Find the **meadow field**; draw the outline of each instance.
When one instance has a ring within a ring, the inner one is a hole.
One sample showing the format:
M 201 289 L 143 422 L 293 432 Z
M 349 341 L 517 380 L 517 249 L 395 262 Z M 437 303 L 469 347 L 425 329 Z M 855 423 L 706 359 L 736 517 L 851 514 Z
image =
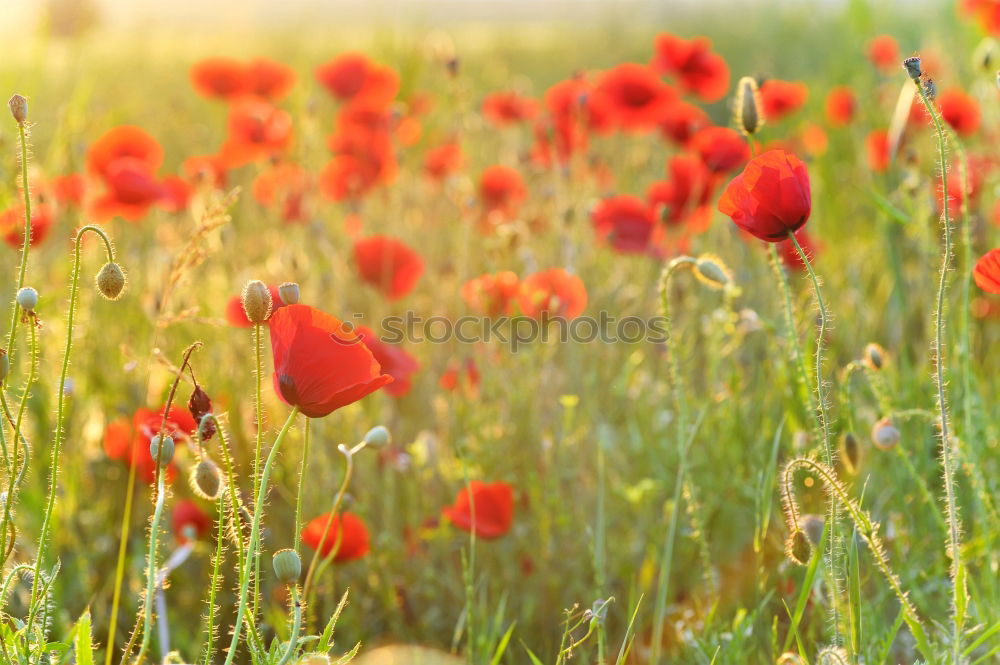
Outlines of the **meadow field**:
M 5 303 L 0 354 L 0 662 L 24 664 L 541 665 L 589 664 L 980 665 L 1000 662 L 1000 358 L 1000 73 L 1000 2 L 814 3 L 375 3 L 370 10 L 262 2 L 200 20 L 197 12 L 116 20 L 115 4 L 54 0 L 1 25 L 0 93 L 11 99 L 0 120 L 0 301 Z

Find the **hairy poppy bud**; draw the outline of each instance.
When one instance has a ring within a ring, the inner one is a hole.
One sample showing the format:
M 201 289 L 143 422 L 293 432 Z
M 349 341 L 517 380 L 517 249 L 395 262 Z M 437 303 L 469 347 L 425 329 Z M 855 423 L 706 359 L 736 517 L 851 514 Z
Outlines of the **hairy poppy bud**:
M 5 381 L 9 373 L 10 367 L 10 362 L 6 349 L 0 349 L 0 386 Z
M 786 555 L 792 562 L 803 566 L 807 565 L 811 557 L 812 551 L 812 547 L 808 538 L 803 531 L 797 528 L 787 539 L 785 545 L 785 551 Z
M 211 417 L 212 413 L 207 413 L 198 420 L 200 435 L 203 441 L 208 441 L 213 438 L 217 431 L 215 420 Z
M 854 433 L 850 432 L 845 432 L 841 438 L 839 448 L 840 458 L 846 471 L 851 475 L 855 475 L 860 467 L 861 457 L 861 448 L 860 443 Z
M 761 111 L 762 105 L 758 86 L 754 78 L 745 75 L 738 83 L 735 107 L 736 125 L 748 136 L 755 134 L 764 125 L 764 119 Z
M 30 313 L 34 311 L 38 303 L 38 293 L 33 287 L 23 287 L 16 293 L 16 302 L 24 311 Z
M 301 560 L 297 552 L 291 549 L 284 549 L 275 553 L 272 560 L 273 567 L 276 577 L 282 584 L 291 585 L 297 581 L 301 574 Z
M 886 360 L 886 352 L 881 346 L 875 343 L 869 343 L 865 348 L 863 361 L 866 367 L 874 371 L 878 371 L 883 368 Z
M 278 289 L 279 296 L 284 304 L 287 305 L 297 304 L 300 299 L 300 293 L 299 284 L 292 282 L 285 282 L 280 285 Z
M 886 417 L 876 423 L 873 427 L 871 435 L 874 445 L 881 450 L 890 450 L 896 446 L 900 440 L 900 432 L 893 424 L 891 419 Z
M 244 288 L 242 294 L 242 304 L 248 320 L 253 324 L 261 324 L 265 322 L 270 315 L 272 310 L 272 299 L 269 289 L 260 280 L 254 280 L 247 283 Z
M 127 281 L 126 276 L 122 268 L 116 263 L 112 262 L 108 262 L 101 269 L 96 277 L 96 284 L 99 291 L 106 299 L 113 301 L 118 299 L 124 291 Z
M 218 466 L 212 461 L 208 459 L 204 459 L 195 466 L 190 477 L 190 481 L 193 491 L 204 499 L 211 500 L 217 500 L 224 486 L 221 472 Z
M 391 443 L 391 435 L 389 431 L 386 427 L 380 425 L 369 430 L 365 435 L 363 440 L 368 445 L 375 447 L 385 447 Z
M 936 100 L 937 90 L 936 84 L 932 78 L 928 77 L 924 77 L 922 83 L 923 90 L 929 100 Z
M 154 462 L 158 460 L 161 468 L 165 468 L 172 460 L 174 455 L 175 447 L 174 441 L 172 437 L 168 436 L 161 437 L 160 435 L 156 435 L 151 438 L 149 450 L 151 458 Z M 162 451 L 161 448 L 161 440 L 162 442 Z
M 917 80 L 922 76 L 921 59 L 917 56 L 905 58 L 902 64 L 909 77 L 913 80 Z
M 702 254 L 696 260 L 694 266 L 694 273 L 697 279 L 712 289 L 719 290 L 728 286 L 734 281 L 731 272 L 724 262 L 717 256 L 710 254 Z
M 8 101 L 8 105 L 14 119 L 19 125 L 23 125 L 27 119 L 28 109 L 27 99 L 23 96 L 15 93 Z

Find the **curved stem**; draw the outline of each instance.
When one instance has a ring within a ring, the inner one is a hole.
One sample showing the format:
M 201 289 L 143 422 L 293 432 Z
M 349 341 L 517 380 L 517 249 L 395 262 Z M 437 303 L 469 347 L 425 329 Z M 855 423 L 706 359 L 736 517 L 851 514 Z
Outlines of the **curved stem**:
M 294 584 L 291 589 L 291 599 L 293 615 L 292 626 L 288 646 L 277 665 L 286 665 L 291 660 L 295 653 L 302 622 L 302 610 L 298 595 L 298 588 Z

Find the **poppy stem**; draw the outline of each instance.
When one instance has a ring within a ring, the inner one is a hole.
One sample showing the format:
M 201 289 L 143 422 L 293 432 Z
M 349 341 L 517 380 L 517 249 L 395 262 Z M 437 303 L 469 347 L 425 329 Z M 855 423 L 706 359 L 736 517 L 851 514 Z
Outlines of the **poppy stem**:
M 255 403 L 256 433 L 253 475 L 254 481 L 254 490 L 253 499 L 255 503 L 261 490 L 259 486 L 260 476 L 260 462 L 262 453 L 263 431 L 262 392 L 262 324 L 256 323 L 253 329 L 255 360 L 254 370 L 255 378 Z M 252 617 L 257 617 L 259 608 L 259 598 L 260 556 L 254 556 L 254 587 Z
M 961 522 L 956 498 L 953 453 L 946 393 L 944 358 L 945 330 L 944 309 L 948 284 L 947 276 L 951 268 L 952 246 L 952 235 L 949 203 L 945 133 L 939 116 L 920 81 L 914 81 L 923 104 L 934 124 L 938 146 L 942 200 L 942 213 L 943 237 L 942 258 L 934 317 L 935 338 L 933 343 L 936 391 L 936 398 L 939 414 L 940 439 L 946 506 L 946 518 L 949 528 L 946 555 L 951 559 L 950 574 L 952 590 L 951 634 L 951 661 L 956 665 L 960 662 L 962 651 L 962 635 L 968 596 L 965 584 L 965 570 L 961 555 Z
M 148 650 L 151 637 L 151 629 L 153 621 L 153 614 L 152 605 L 157 574 L 157 548 L 163 509 L 165 502 L 165 469 L 161 468 L 157 471 L 156 501 L 150 531 L 147 559 L 147 583 L 145 595 L 143 602 L 143 635 L 139 650 L 135 661 L 136 665 L 140 665 L 143 661 Z
M 302 622 L 302 609 L 298 594 L 298 589 L 297 585 L 292 585 L 291 590 L 291 600 L 293 616 L 292 627 L 287 648 L 279 661 L 276 665 L 287 665 L 295 653 Z
M 248 546 L 248 560 L 241 573 L 239 602 L 233 628 L 233 635 L 224 665 L 233 665 L 242 631 L 242 626 L 248 603 L 248 595 L 250 583 L 250 570 L 259 558 L 259 547 L 260 527 L 263 511 L 263 503 L 266 496 L 271 470 L 281 446 L 300 409 L 296 406 L 291 411 L 287 419 L 275 440 L 265 462 L 260 480 L 260 486 L 256 498 Z
M 310 443 L 311 422 L 312 418 L 305 418 L 303 450 L 300 468 L 295 510 L 295 516 L 293 536 L 293 548 L 296 552 L 300 551 L 302 520 L 302 507 L 303 493 L 308 462 Z
M 20 263 L 16 285 L 15 293 L 24 286 L 29 257 L 31 234 L 31 204 L 28 174 L 28 162 L 27 137 L 25 123 L 21 122 L 19 127 L 20 164 L 21 168 L 20 174 L 24 204 L 24 232 Z M 7 349 L 8 357 L 12 360 L 14 352 L 14 341 L 19 318 L 18 314 L 19 308 L 16 301 L 12 302 L 11 323 L 9 328 Z

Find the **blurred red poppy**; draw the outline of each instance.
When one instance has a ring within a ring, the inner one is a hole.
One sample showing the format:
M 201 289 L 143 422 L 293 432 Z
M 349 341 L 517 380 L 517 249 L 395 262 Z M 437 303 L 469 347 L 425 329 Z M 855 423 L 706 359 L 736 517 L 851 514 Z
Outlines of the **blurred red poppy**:
M 591 213 L 591 218 L 598 236 L 608 242 L 614 250 L 624 253 L 643 253 L 648 252 L 656 234 L 657 228 L 652 208 L 639 198 L 625 195 L 606 198 L 600 201 Z
M 393 70 L 370 61 L 365 55 L 358 53 L 346 53 L 319 67 L 315 71 L 316 79 L 339 101 L 361 101 L 383 105 L 388 104 L 397 94 L 399 87 L 399 78 Z
M 760 95 L 763 106 L 764 116 L 769 122 L 776 122 L 801 108 L 805 103 L 808 97 L 808 89 L 805 83 L 785 81 L 777 79 L 768 79 L 760 87 Z
M 439 181 L 456 172 L 463 166 L 464 158 L 460 145 L 456 142 L 448 142 L 434 148 L 429 149 L 424 155 L 424 171 L 431 179 Z
M 667 167 L 667 180 L 654 182 L 647 191 L 647 199 L 663 220 L 674 225 L 684 220 L 693 208 L 707 204 L 713 195 L 715 182 L 712 175 L 698 156 L 689 154 L 680 154 L 670 158 Z
M 256 161 L 279 156 L 290 146 L 293 134 L 291 116 L 285 111 L 276 108 L 269 103 L 260 99 L 246 98 L 234 103 L 230 109 L 227 122 L 228 135 L 219 152 L 219 159 L 229 168 L 235 168 Z
M 505 218 L 511 218 L 517 215 L 521 205 L 528 195 L 523 179 L 518 171 L 510 167 L 502 165 L 494 165 L 484 170 L 480 178 L 479 187 L 480 200 L 487 215 L 499 215 Z
M 396 300 L 403 297 L 412 291 L 424 269 L 423 260 L 419 254 L 400 240 L 384 235 L 377 235 L 355 241 L 353 250 L 355 266 L 361 280 L 379 289 L 388 300 Z
M 246 93 L 248 89 L 248 83 L 247 70 L 241 62 L 234 59 L 222 57 L 213 57 L 199 61 L 192 66 L 189 73 L 191 82 L 196 92 L 204 97 L 228 100 L 234 99 Z
M 86 190 L 86 180 L 82 173 L 73 173 L 60 176 L 56 176 L 51 179 L 49 183 L 53 196 L 58 203 L 63 204 L 71 204 L 79 207 L 83 202 Z
M 452 505 L 444 508 L 441 513 L 450 523 L 461 530 L 473 532 L 479 539 L 496 539 L 509 532 L 513 521 L 513 487 L 505 482 L 486 483 L 479 481 L 471 481 L 468 487 L 461 490 L 457 495 Z
M 729 183 L 719 202 L 719 210 L 732 218 L 738 227 L 767 242 L 780 242 L 802 227 L 808 219 L 811 211 L 811 195 L 809 177 L 805 164 L 794 155 L 782 150 L 771 150 L 752 159 L 741 173 Z
M 166 193 L 155 175 L 163 161 L 163 150 L 153 137 L 140 128 L 133 126 L 119 126 L 108 131 L 90 146 L 87 153 L 87 169 L 104 183 L 104 191 L 92 202 L 91 213 L 99 220 L 105 220 L 117 215 L 131 221 L 138 221 L 148 212 L 149 208 Z
M 939 93 L 938 102 L 942 118 L 960 135 L 968 135 L 976 132 L 979 128 L 981 116 L 978 104 L 974 98 L 957 88 L 951 88 Z
M 508 315 L 512 314 L 519 294 L 520 282 L 518 277 L 513 271 L 501 271 L 494 274 L 484 274 L 465 283 L 462 288 L 461 293 L 463 298 L 470 308 L 488 316 Z
M 678 101 L 670 106 L 665 112 L 661 119 L 660 127 L 664 137 L 673 141 L 679 145 L 686 145 L 693 135 L 699 131 L 712 125 L 706 112 L 700 108 L 684 101 Z
M 338 515 L 324 514 L 310 520 L 301 532 L 302 542 L 325 558 L 332 554 L 334 562 L 341 563 L 361 559 L 369 552 L 370 548 L 368 531 L 363 521 L 353 513 L 343 511 Z
M 227 167 L 220 155 L 200 155 L 187 158 L 182 164 L 183 173 L 189 180 L 195 183 L 207 183 L 213 187 L 219 189 L 224 188 L 227 183 Z
M 883 172 L 888 168 L 890 159 L 889 153 L 888 134 L 887 130 L 883 129 L 877 129 L 870 132 L 867 136 L 865 141 L 868 163 L 869 167 L 876 172 Z
M 987 172 L 992 167 L 991 163 L 981 158 L 975 156 L 968 159 L 967 166 L 967 177 L 968 193 L 963 190 L 962 174 L 959 165 L 952 165 L 948 170 L 947 180 L 949 213 L 952 217 L 961 216 L 967 193 L 972 209 L 976 209 L 978 196 Z M 935 192 L 938 211 L 943 211 L 943 192 L 940 185 L 940 180 L 938 177 L 935 182 L 936 188 Z
M 246 84 L 248 93 L 272 101 L 277 101 L 286 97 L 296 80 L 296 75 L 293 69 L 281 63 L 265 58 L 255 58 L 246 65 Z
M 6 243 L 12 247 L 19 250 L 24 246 L 24 204 L 17 204 L 0 213 L 0 232 L 3 236 Z M 30 235 L 30 246 L 35 247 L 44 242 L 47 237 L 54 223 L 54 211 L 50 205 L 43 203 L 33 203 L 31 210 Z
M 242 299 L 240 295 L 231 297 L 227 304 L 225 314 L 227 322 L 234 327 L 249 328 L 253 325 L 247 317 L 242 303 Z M 272 301 L 272 313 L 279 308 L 284 307 L 285 304 L 280 297 L 278 287 L 274 285 L 268 285 Z
M 156 411 L 144 408 L 136 409 L 131 425 L 125 420 L 118 420 L 111 423 L 106 427 L 103 445 L 106 455 L 111 459 L 118 460 L 135 467 L 137 477 L 151 484 L 155 478 L 155 461 L 150 457 L 149 445 L 152 437 L 159 433 L 163 420 L 163 408 Z M 183 439 L 192 435 L 196 428 L 195 422 L 186 409 L 174 406 L 170 409 L 165 429 L 166 434 L 174 438 L 176 444 L 182 443 Z M 171 480 L 175 474 L 174 468 L 171 464 L 167 469 L 166 479 Z
M 357 401 L 392 381 L 392 377 L 382 373 L 379 365 L 370 351 L 352 329 L 334 317 L 307 305 L 296 304 L 283 307 L 273 312 L 268 321 L 274 364 L 273 382 L 276 393 L 289 405 L 298 406 L 302 413 L 311 418 L 322 418 L 342 407 Z
M 175 503 L 171 516 L 171 525 L 176 541 L 180 544 L 184 544 L 191 540 L 200 540 L 209 534 L 213 527 L 213 519 L 195 502 L 189 499 L 180 499 Z
M 192 189 L 188 182 L 177 175 L 173 175 L 164 177 L 160 184 L 162 192 L 157 204 L 163 209 L 169 212 L 177 213 L 186 210 L 192 194 Z
M 372 330 L 364 326 L 356 326 L 354 330 L 371 352 L 381 367 L 382 372 L 392 377 L 393 381 L 385 386 L 384 392 L 393 397 L 402 397 L 410 391 L 412 384 L 412 375 L 420 369 L 420 363 L 400 345 L 383 342 Z
M 996 0 L 961 0 L 960 6 L 965 13 L 975 18 L 979 23 L 981 28 L 987 33 L 995 36 L 1000 35 L 1000 1 Z
M 896 71 L 901 65 L 901 61 L 898 44 L 894 38 L 888 35 L 879 35 L 868 42 L 867 49 L 867 54 L 870 61 L 878 68 L 887 71 Z
M 556 268 L 532 274 L 522 280 L 519 296 L 519 302 L 522 313 L 526 316 L 539 319 L 550 318 L 573 319 L 583 313 L 588 299 L 586 289 L 581 279 L 560 268 Z
M 490 94 L 485 97 L 482 104 L 482 112 L 485 119 L 495 126 L 501 127 L 533 119 L 538 113 L 538 103 L 534 100 L 520 95 L 512 91 L 502 91 Z
M 255 200 L 262 205 L 274 211 L 286 222 L 301 222 L 307 220 L 306 199 L 312 188 L 312 176 L 300 165 L 290 162 L 283 162 L 271 166 L 257 175 L 252 184 L 251 192 Z
M 750 155 L 749 149 L 743 137 L 733 129 L 722 127 L 711 127 L 700 130 L 691 139 L 689 147 L 698 154 L 707 168 L 714 173 L 723 173 L 734 169 L 746 162 Z
M 478 396 L 480 378 L 480 374 L 473 358 L 468 358 L 461 365 L 452 359 L 439 379 L 439 386 L 443 389 L 450 392 L 463 388 L 466 394 L 471 397 Z
M 989 251 L 978 260 L 973 271 L 973 277 L 976 284 L 985 291 L 995 294 L 1000 294 L 1000 248 L 996 248 Z
M 837 86 L 828 93 L 826 100 L 826 117 L 831 126 L 836 127 L 841 127 L 850 123 L 854 117 L 857 108 L 857 104 L 855 96 L 851 88 L 847 86 Z
M 722 98 L 728 89 L 730 72 L 725 60 L 711 50 L 711 41 L 704 37 L 696 37 L 689 40 L 668 34 L 660 34 L 654 42 L 655 54 L 652 61 L 652 66 L 657 72 L 673 74 L 684 91 L 691 92 L 707 102 L 713 102 Z
M 651 67 L 634 63 L 623 63 L 603 73 L 598 79 L 594 89 L 594 101 L 604 107 L 610 115 L 612 121 L 618 128 L 628 131 L 638 131 L 652 129 L 660 123 L 671 105 L 677 101 L 678 96 L 675 90 L 661 81 Z

